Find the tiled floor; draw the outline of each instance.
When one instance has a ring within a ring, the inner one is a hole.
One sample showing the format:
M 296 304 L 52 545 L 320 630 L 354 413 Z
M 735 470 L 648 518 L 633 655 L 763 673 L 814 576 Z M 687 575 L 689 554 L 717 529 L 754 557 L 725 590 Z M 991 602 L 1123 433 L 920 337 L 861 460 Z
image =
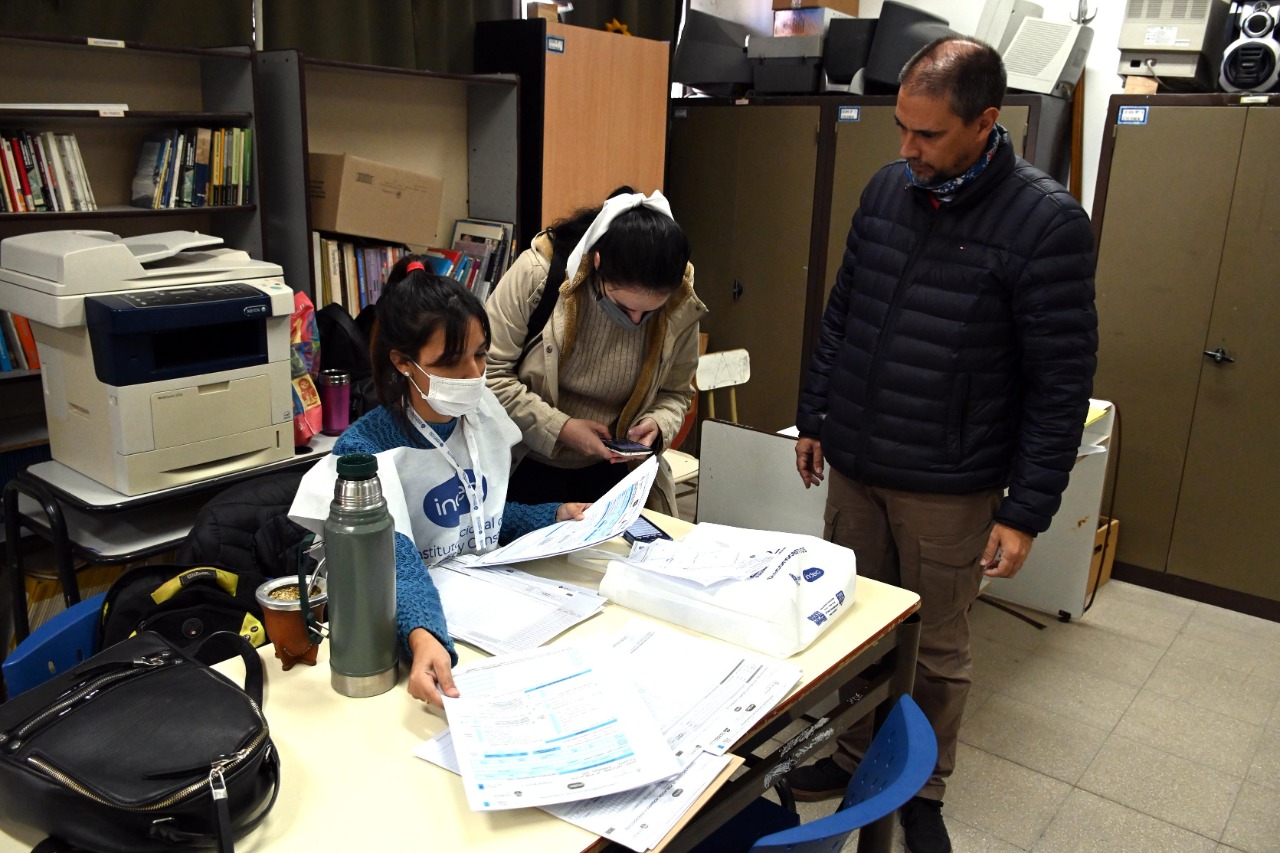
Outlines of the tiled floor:
M 1140 851 L 1177 852 L 1280 851 L 1280 624 L 1113 580 L 1101 588 L 1090 612 L 1066 624 L 1049 619 L 1043 631 L 979 601 L 971 611 L 975 675 L 961 736 L 956 772 L 949 785 L 943 812 L 957 853 Z M 835 802 L 799 805 L 805 821 L 831 813 Z M 843 849 L 856 850 L 856 834 Z
M 1280 851 L 1280 624 L 1112 580 L 1101 589 L 1091 611 L 1067 624 L 1048 620 L 1043 631 L 979 601 L 971 611 L 975 675 L 961 736 L 956 772 L 950 782 L 943 810 L 957 853 L 997 851 L 1197 851 Z M 803 821 L 830 813 L 834 803 L 800 805 Z M 856 849 L 856 835 L 843 849 Z

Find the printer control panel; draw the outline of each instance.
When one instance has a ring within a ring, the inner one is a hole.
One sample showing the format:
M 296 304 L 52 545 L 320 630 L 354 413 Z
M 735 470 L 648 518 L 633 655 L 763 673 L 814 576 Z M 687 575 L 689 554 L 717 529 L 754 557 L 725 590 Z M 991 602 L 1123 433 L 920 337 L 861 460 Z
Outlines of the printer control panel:
M 229 284 L 206 285 L 194 287 L 162 289 L 115 294 L 117 298 L 135 308 L 148 308 L 187 305 L 234 299 L 241 299 L 261 296 L 261 290 L 250 285 L 242 283 L 227 283 Z

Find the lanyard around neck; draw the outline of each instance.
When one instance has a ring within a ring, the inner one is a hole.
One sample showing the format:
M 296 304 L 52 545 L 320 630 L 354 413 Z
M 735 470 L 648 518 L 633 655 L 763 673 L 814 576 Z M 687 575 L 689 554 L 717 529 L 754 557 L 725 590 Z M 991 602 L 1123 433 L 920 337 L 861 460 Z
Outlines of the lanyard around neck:
M 457 429 L 462 432 L 472 464 L 473 478 L 468 478 L 466 472 L 445 442 L 425 420 L 413 409 L 412 405 L 407 405 L 406 410 L 411 422 L 423 437 L 440 451 L 453 468 L 468 498 L 474 533 L 478 549 L 482 548 L 485 534 L 484 518 L 481 489 L 481 474 L 479 470 L 479 458 L 474 426 L 470 415 L 459 418 Z

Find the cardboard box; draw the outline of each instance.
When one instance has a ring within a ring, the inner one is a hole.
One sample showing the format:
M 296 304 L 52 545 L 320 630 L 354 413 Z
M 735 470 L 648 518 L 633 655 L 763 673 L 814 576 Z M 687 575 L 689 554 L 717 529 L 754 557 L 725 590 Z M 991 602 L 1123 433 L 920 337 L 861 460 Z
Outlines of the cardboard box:
M 1118 532 L 1118 519 L 1109 519 L 1101 516 L 1099 526 L 1096 532 L 1088 582 L 1087 591 L 1093 591 L 1096 582 L 1098 586 L 1105 584 L 1111 576 L 1117 546 Z M 1104 541 L 1106 545 L 1106 555 L 1103 554 Z M 1099 573 L 1101 569 L 1101 577 L 1099 581 Z
M 773 0 L 772 7 L 774 11 L 818 7 L 825 7 L 855 17 L 859 14 L 859 0 Z
M 308 157 L 310 175 L 308 191 L 312 227 L 318 230 L 426 247 L 436 244 L 443 185 L 439 178 L 415 173 L 347 154 L 312 153 Z
M 559 22 L 559 8 L 558 3 L 552 2 L 528 2 L 526 7 L 529 18 L 541 18 L 553 22 Z
M 774 11 L 773 33 L 774 37 L 791 36 L 824 36 L 830 21 L 834 18 L 852 17 L 844 13 L 825 7 L 808 7 L 804 8 L 779 10 Z

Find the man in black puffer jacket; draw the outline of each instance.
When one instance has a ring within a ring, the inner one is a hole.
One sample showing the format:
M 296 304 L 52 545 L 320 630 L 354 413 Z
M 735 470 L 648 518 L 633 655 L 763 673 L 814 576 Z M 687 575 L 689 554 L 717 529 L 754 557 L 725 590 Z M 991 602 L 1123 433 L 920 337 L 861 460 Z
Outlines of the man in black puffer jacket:
M 981 576 L 1010 577 L 1020 569 L 1036 534 L 1048 529 L 1074 464 L 1092 388 L 1097 340 L 1093 279 L 1095 260 L 1090 222 L 1079 204 L 1053 180 L 1013 154 L 1006 131 L 996 123 L 1007 80 L 999 55 L 987 45 L 965 38 L 949 38 L 926 47 L 905 66 L 895 111 L 903 159 L 880 169 L 863 192 L 799 402 L 797 466 L 806 486 L 820 481 L 830 463 L 825 525 L 827 537 L 856 551 L 858 574 L 903 586 L 920 593 L 922 628 L 914 696 L 932 722 L 940 747 L 935 775 L 902 812 L 908 849 L 916 853 L 951 850 L 940 808 L 946 780 L 954 766 L 957 736 L 971 677 L 967 609 L 977 595 Z M 836 756 L 792 772 L 790 780 L 798 800 L 841 795 L 870 734 L 857 726 L 841 736 Z

